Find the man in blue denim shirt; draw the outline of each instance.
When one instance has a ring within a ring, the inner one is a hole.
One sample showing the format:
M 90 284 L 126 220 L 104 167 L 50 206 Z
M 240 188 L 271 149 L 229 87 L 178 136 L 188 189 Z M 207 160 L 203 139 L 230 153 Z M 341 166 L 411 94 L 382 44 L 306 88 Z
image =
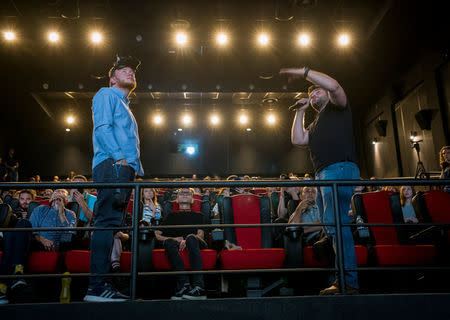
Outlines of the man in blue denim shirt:
M 359 169 L 356 163 L 356 156 L 351 112 L 345 92 L 336 80 L 325 74 L 305 68 L 289 68 L 280 70 L 280 74 L 287 74 L 289 79 L 302 78 L 314 84 L 308 89 L 309 98 L 303 98 L 297 101 L 293 107 L 296 111 L 291 134 L 291 140 L 294 145 L 301 146 L 308 146 L 315 171 L 317 180 L 342 180 L 359 179 Z M 350 227 L 342 228 L 343 261 L 345 269 L 356 269 L 357 266 L 353 239 Z M 334 223 L 333 195 L 331 187 L 320 187 L 319 207 L 323 207 L 322 223 Z M 349 223 L 348 210 L 354 187 L 338 187 L 339 213 L 341 223 Z M 358 279 L 356 271 L 346 271 L 344 279 L 347 294 L 358 293 Z M 310 104 L 318 113 L 315 119 L 307 129 L 304 125 L 304 114 Z M 319 294 L 328 295 L 339 294 L 341 290 L 340 284 L 337 280 L 330 287 L 323 290 Z M 325 232 L 333 241 L 333 246 L 336 254 L 336 235 L 334 227 L 324 227 Z
M 110 88 L 101 88 L 94 97 L 92 106 L 93 120 L 93 147 L 94 151 L 93 164 L 93 182 L 109 182 L 113 183 L 134 181 L 136 174 L 140 176 L 144 174 L 140 158 L 140 146 L 137 123 L 129 107 L 128 95 L 136 88 L 135 73 L 140 63 L 137 59 L 130 57 L 118 57 L 109 73 L 110 83 Z M 126 208 L 131 194 L 131 190 L 123 189 L 98 189 L 97 209 L 94 213 L 94 227 L 118 227 L 122 225 Z M 90 273 L 103 274 L 110 272 L 110 259 L 113 242 L 114 230 L 98 230 L 93 232 L 91 239 L 91 252 Z M 105 281 L 105 276 L 96 276 L 90 278 L 88 290 L 84 300 L 88 301 L 103 302 L 126 301 L 128 297 L 121 294 L 110 284 Z

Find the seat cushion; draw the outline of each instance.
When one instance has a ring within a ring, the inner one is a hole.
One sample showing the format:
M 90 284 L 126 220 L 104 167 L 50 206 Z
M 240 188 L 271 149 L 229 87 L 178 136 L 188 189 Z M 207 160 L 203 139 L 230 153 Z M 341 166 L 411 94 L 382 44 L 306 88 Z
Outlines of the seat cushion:
M 68 271 L 73 272 L 80 272 L 84 273 L 90 272 L 90 251 L 84 250 L 71 250 L 66 252 L 65 261 L 66 267 Z M 121 255 L 121 261 L 120 259 L 121 267 L 121 272 L 130 272 L 131 268 L 131 252 L 127 252 L 123 251 Z
M 66 252 L 65 261 L 66 267 L 69 272 L 83 272 L 81 273 L 89 272 L 90 268 L 90 251 L 82 250 L 71 250 Z
M 328 259 L 325 258 L 320 261 L 317 260 L 313 258 L 313 253 L 312 246 L 308 246 L 304 248 L 303 249 L 303 263 L 304 267 L 323 267 L 328 265 L 329 263 Z M 359 245 L 355 245 L 355 251 L 357 263 L 358 266 L 363 266 L 367 264 L 368 252 L 368 251 L 367 247 Z
M 272 269 L 281 268 L 283 265 L 285 257 L 285 250 L 277 248 L 269 248 L 265 249 L 254 249 L 232 250 L 222 250 L 220 254 L 220 259 L 223 269 Z
M 59 253 L 54 251 L 36 251 L 38 252 L 33 252 L 29 255 L 28 260 L 27 268 L 29 272 L 38 273 L 50 273 L 58 271 Z
M 155 249 L 152 253 L 152 260 L 154 268 L 158 270 L 173 270 L 170 264 L 166 254 L 165 249 Z M 216 265 L 217 253 L 215 250 L 207 249 L 201 250 L 203 270 L 207 270 L 214 269 Z M 190 270 L 191 268 L 189 260 L 189 255 L 187 250 L 179 251 L 184 264 L 186 270 Z
M 371 248 L 375 254 L 378 265 L 383 266 L 415 265 L 427 265 L 435 263 L 436 259 L 436 250 L 435 246 L 431 245 L 377 245 Z

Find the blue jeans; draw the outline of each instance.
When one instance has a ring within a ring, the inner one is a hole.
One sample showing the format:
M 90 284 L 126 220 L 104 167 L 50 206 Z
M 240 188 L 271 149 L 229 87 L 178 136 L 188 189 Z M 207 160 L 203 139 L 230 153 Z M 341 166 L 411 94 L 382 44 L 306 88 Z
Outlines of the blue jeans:
M 119 227 L 123 225 L 125 211 L 131 194 L 131 189 L 121 189 L 114 188 L 110 189 L 98 189 L 98 193 L 94 215 L 94 227 Z M 100 274 L 109 273 L 111 261 L 111 253 L 113 245 L 113 236 L 119 230 L 95 230 L 92 235 L 90 245 L 91 251 L 90 268 L 90 272 Z M 128 166 L 121 166 L 115 165 L 113 159 L 106 159 L 93 168 L 93 182 L 108 182 L 113 183 L 134 181 L 135 175 L 134 169 Z M 105 279 L 102 275 L 95 277 L 90 277 L 89 287 L 101 286 Z
M 339 162 L 331 165 L 323 169 L 316 174 L 316 180 L 345 180 L 360 179 L 360 174 L 358 166 L 352 162 Z M 345 269 L 356 269 L 357 266 L 353 238 L 350 227 L 342 228 L 343 261 Z M 332 187 L 320 187 L 320 191 L 322 198 L 323 212 L 321 221 L 324 223 L 334 223 L 333 196 Z M 349 223 L 349 219 L 348 212 L 354 187 L 338 187 L 338 192 L 339 212 L 341 223 Z M 350 272 L 345 272 L 345 284 L 355 288 L 359 288 L 357 272 L 354 271 Z M 332 238 L 334 251 L 336 256 L 336 268 L 337 266 L 337 241 L 334 227 L 326 226 L 324 229 L 327 235 Z

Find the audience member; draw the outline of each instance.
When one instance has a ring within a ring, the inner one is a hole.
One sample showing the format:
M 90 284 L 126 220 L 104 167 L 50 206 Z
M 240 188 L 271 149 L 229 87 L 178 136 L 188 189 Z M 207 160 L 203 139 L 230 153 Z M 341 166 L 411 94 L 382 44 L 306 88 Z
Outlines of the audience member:
M 409 186 L 402 186 L 400 189 L 400 198 L 402 209 L 403 218 L 405 223 L 417 223 L 419 222 L 416 216 L 413 205 L 412 204 L 412 199 L 415 193 L 413 187 Z
M 56 189 L 51 198 L 50 206 L 40 206 L 35 209 L 30 217 L 30 221 L 33 228 L 38 228 L 63 227 L 70 228 L 76 226 L 76 216 L 74 212 L 65 208 L 68 201 L 68 192 L 63 189 Z M 57 251 L 68 248 L 72 239 L 73 232 L 64 230 L 55 230 L 53 231 L 37 231 L 33 232 L 34 238 L 33 249 L 37 251 L 41 250 L 50 251 Z
M 155 231 L 156 240 L 162 241 L 170 263 L 174 271 L 184 271 L 185 267 L 179 252 L 183 250 L 188 250 L 190 263 L 192 271 L 198 271 L 202 270 L 202 262 L 200 250 L 208 248 L 204 238 L 204 230 L 196 228 L 187 228 L 185 229 L 165 229 L 162 231 Z M 194 193 L 193 189 L 180 189 L 177 196 L 177 200 L 180 210 L 179 212 L 171 212 L 162 223 L 164 225 L 193 225 L 206 224 L 210 223 L 209 218 L 202 213 L 192 212 L 193 197 Z M 187 275 L 181 274 L 176 276 L 177 280 L 175 293 L 171 299 L 176 300 L 186 299 L 193 300 L 202 300 L 206 299 L 203 275 L 199 274 L 193 274 L 190 280 Z
M 307 186 L 302 189 L 301 197 L 301 201 L 295 210 L 293 214 L 289 217 L 288 223 L 296 224 L 299 223 L 320 223 L 320 215 L 319 208 L 316 203 L 317 190 L 316 188 Z M 311 245 L 318 241 L 321 237 L 322 226 L 304 226 L 303 229 L 304 238 L 306 245 Z
M 442 171 L 441 172 L 440 178 L 443 179 L 450 179 L 450 146 L 446 146 L 442 147 L 439 154 L 440 166 Z M 444 191 L 448 193 L 450 193 L 450 185 L 446 185 L 445 187 L 444 185 Z
M 5 180 L 9 182 L 17 182 L 18 180 L 18 171 L 19 163 L 17 158 L 16 157 L 15 150 L 14 148 L 10 148 L 5 160 L 5 166 L 7 170 L 7 175 Z
M 34 201 L 36 196 L 36 194 L 34 190 L 25 189 L 18 192 L 18 197 L 19 203 L 17 209 L 16 207 L 14 213 L 18 219 L 28 219 L 28 209 L 30 202 Z

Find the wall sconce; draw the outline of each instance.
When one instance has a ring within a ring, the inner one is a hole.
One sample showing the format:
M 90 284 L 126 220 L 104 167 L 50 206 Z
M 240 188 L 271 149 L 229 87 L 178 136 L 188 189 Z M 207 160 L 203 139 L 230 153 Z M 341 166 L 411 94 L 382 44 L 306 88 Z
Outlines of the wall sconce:
M 372 143 L 374 145 L 376 145 L 378 143 L 378 139 L 377 138 L 373 138 Z
M 413 142 L 415 142 L 415 140 L 417 136 L 417 132 L 415 131 L 411 131 L 410 140 Z

